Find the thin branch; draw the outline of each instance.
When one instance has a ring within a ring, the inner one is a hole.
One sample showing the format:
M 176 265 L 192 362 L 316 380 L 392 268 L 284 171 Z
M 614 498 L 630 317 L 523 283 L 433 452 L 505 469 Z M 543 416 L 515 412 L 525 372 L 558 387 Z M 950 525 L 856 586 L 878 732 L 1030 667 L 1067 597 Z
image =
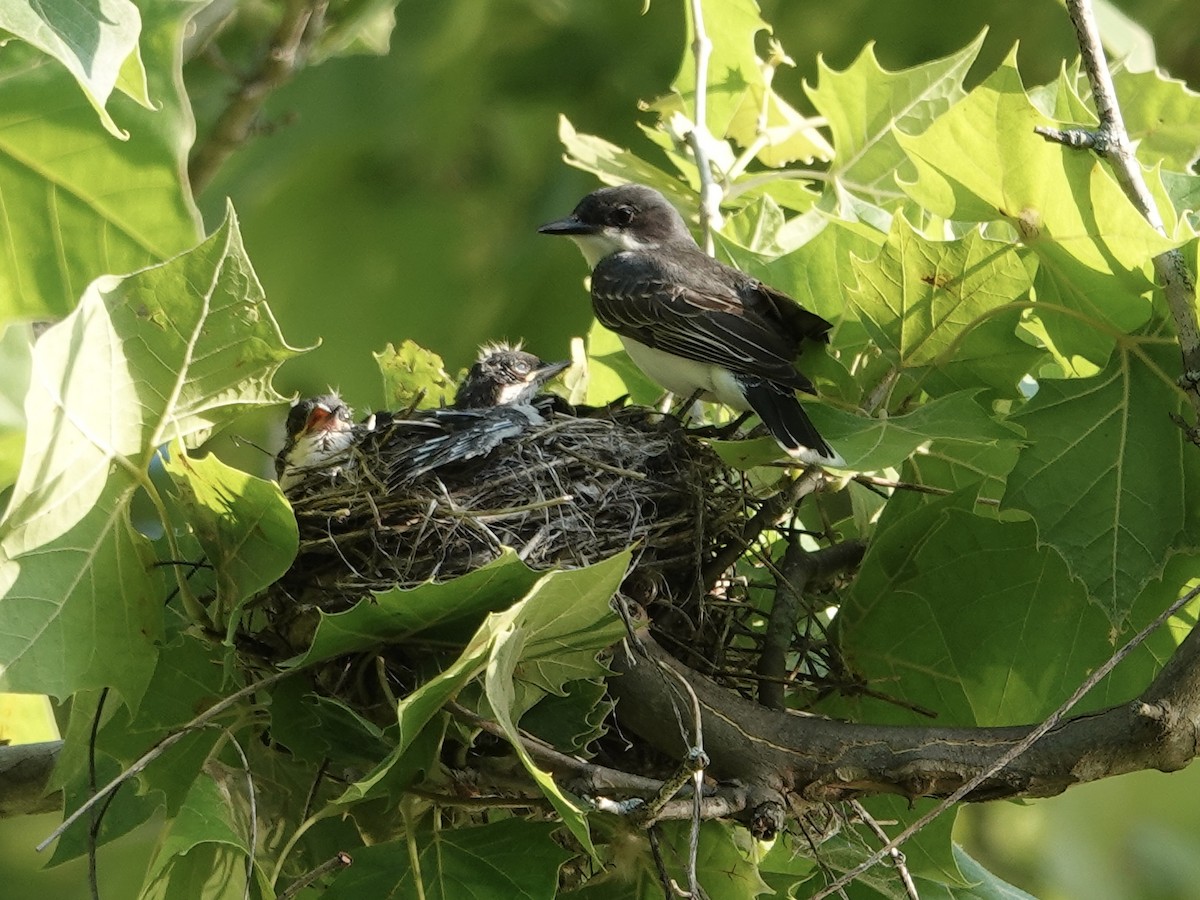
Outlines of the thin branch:
M 907 866 L 904 854 L 898 849 L 893 849 L 890 854 L 894 865 L 904 886 L 907 896 L 912 900 L 920 900 L 919 895 Z M 885 843 L 889 840 L 887 834 L 880 825 L 864 806 L 858 800 L 852 800 L 849 804 L 861 820 L 879 839 Z
M 867 474 L 859 473 L 851 479 L 857 483 L 867 486 L 874 486 L 888 488 L 895 490 L 904 490 L 940 496 L 948 496 L 954 493 L 952 490 L 934 486 L 888 479 Z M 999 506 L 1000 502 L 997 498 L 977 497 L 975 502 L 980 505 Z
M 1132 204 L 1154 229 L 1163 236 L 1169 237 L 1129 140 L 1109 68 L 1106 62 L 1098 28 L 1090 0 L 1066 0 L 1067 11 L 1075 29 L 1084 69 L 1088 77 L 1100 124 L 1098 131 L 1036 128 L 1036 132 L 1047 139 L 1073 147 L 1087 147 L 1102 155 L 1111 167 L 1117 181 Z M 1181 252 L 1175 248 L 1153 258 L 1156 279 L 1163 287 L 1176 329 L 1182 357 L 1183 371 L 1179 384 L 1185 391 L 1200 423 L 1200 330 L 1195 309 L 1195 286 Z M 1200 444 L 1200 424 L 1186 429 L 1190 441 Z
M 720 227 L 721 218 L 720 207 L 722 192 L 719 186 L 714 182 L 711 162 L 708 157 L 706 142 L 712 138 L 707 126 L 707 92 L 708 66 L 713 46 L 705 28 L 702 0 L 691 0 L 691 8 L 694 37 L 692 48 L 695 61 L 695 98 L 694 124 L 685 137 L 693 152 L 700 181 L 700 218 L 704 250 L 710 256 L 714 255 L 715 249 L 713 230 Z
M 271 93 L 289 81 L 303 62 L 305 46 L 312 43 L 321 26 L 328 0 L 290 0 L 284 6 L 282 18 L 266 53 L 257 70 L 241 83 L 218 118 L 206 140 L 195 148 L 189 164 L 189 176 L 193 192 L 200 194 L 228 159 L 253 133 L 254 125 L 264 103 Z
M 332 871 L 344 869 L 352 865 L 352 857 L 342 850 L 329 859 L 303 875 L 287 887 L 284 891 L 277 895 L 277 900 L 294 900 L 302 890 L 312 884 L 318 879 Z
M 149 765 L 185 736 L 206 726 L 212 720 L 246 697 L 303 670 L 301 666 L 279 672 L 251 684 L 226 697 L 178 729 L 163 738 L 125 770 L 94 794 L 82 805 L 66 818 L 50 835 L 37 845 L 36 850 L 41 852 L 92 808 L 98 802 L 131 778 L 139 774 Z

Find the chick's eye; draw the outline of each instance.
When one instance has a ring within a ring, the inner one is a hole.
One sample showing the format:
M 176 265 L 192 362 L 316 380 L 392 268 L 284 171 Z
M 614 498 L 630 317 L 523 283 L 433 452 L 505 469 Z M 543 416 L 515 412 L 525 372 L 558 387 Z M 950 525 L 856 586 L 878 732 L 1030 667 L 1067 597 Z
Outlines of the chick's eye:
M 627 226 L 632 223 L 635 216 L 635 210 L 632 206 L 626 205 L 620 205 L 614 211 L 613 216 L 615 223 L 619 226 Z

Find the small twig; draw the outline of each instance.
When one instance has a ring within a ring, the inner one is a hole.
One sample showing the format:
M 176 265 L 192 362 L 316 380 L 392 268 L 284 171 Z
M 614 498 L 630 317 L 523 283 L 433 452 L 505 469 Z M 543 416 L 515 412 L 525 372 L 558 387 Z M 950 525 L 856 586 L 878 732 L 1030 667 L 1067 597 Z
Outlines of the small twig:
M 256 793 L 253 773 L 248 760 L 240 744 L 232 734 L 229 734 L 229 741 L 241 761 L 246 777 L 247 787 L 249 836 L 246 866 L 246 881 L 244 889 L 244 900 L 249 900 L 252 884 L 254 880 L 254 863 L 258 837 L 258 833 Z
M 919 895 L 907 866 L 904 854 L 898 849 L 894 848 L 890 853 L 895 867 L 910 900 L 920 900 Z M 858 800 L 851 800 L 850 805 L 863 823 L 884 843 L 888 843 L 888 835 L 864 806 Z
M 321 877 L 335 870 L 344 869 L 352 865 L 353 861 L 351 855 L 341 850 L 332 857 L 303 875 L 278 894 L 276 900 L 293 900 L 304 889 Z
M 720 215 L 721 189 L 715 184 L 705 142 L 711 138 L 707 125 L 707 88 L 708 66 L 713 46 L 705 28 L 702 0 L 691 0 L 691 7 L 694 36 L 692 48 L 695 61 L 695 103 L 693 126 L 686 135 L 687 141 L 693 152 L 697 167 L 700 183 L 700 218 L 704 250 L 711 257 L 716 250 L 712 231 L 720 225 Z
M 1109 164 L 1117 181 L 1134 207 L 1159 234 L 1169 237 L 1130 142 L 1104 52 L 1098 28 L 1090 0 L 1066 0 L 1066 8 L 1076 32 L 1083 67 L 1088 77 L 1100 124 L 1097 131 L 1036 128 L 1036 132 L 1049 140 L 1075 147 L 1087 147 L 1102 155 Z M 1178 383 L 1185 390 L 1197 419 L 1200 423 L 1200 331 L 1195 308 L 1195 286 L 1182 254 L 1177 248 L 1152 258 L 1156 279 L 1162 285 L 1175 325 L 1182 357 L 1183 372 Z M 1200 445 L 1200 424 L 1186 429 L 1190 441 Z
M 129 779 L 139 774 L 150 764 L 186 735 L 205 726 L 212 720 L 246 697 L 262 689 L 304 670 L 301 665 L 259 680 L 228 696 L 159 741 L 126 769 L 93 795 L 69 816 L 47 837 L 37 845 L 36 851 L 43 851 L 103 798 L 113 792 Z
M 799 502 L 804 496 L 817 490 L 822 483 L 823 475 L 819 468 L 814 467 L 795 480 L 786 488 L 767 499 L 738 535 L 718 551 L 712 560 L 705 565 L 702 575 L 705 588 L 710 590 L 717 581 L 743 554 L 757 539 L 759 535 Z
M 268 96 L 291 79 L 303 61 L 303 46 L 313 41 L 313 34 L 319 30 L 328 0 L 290 0 L 284 7 L 283 15 L 265 56 L 255 73 L 242 82 L 217 120 L 207 139 L 195 149 L 189 164 L 189 176 L 193 192 L 200 194 L 234 151 L 248 140 L 253 131 L 254 122 Z
M 96 767 L 96 749 L 98 734 L 104 708 L 109 691 L 109 687 L 103 687 L 100 692 L 91 724 L 88 747 L 88 778 L 89 794 L 94 797 L 98 790 Z M 93 900 L 99 900 L 100 896 L 98 887 L 97 864 L 98 835 L 105 810 L 94 810 L 91 816 L 87 842 L 89 887 Z
M 904 490 L 941 496 L 950 496 L 954 491 L 944 488 L 883 478 L 861 473 L 854 476 L 852 480 L 866 486 L 875 486 L 889 488 L 895 490 Z M 997 498 L 977 497 L 975 501 L 979 505 L 999 506 L 1000 502 Z
M 871 868 L 947 810 L 1003 769 L 1059 724 L 1064 716 L 1097 684 L 1148 637 L 1187 604 L 1200 595 L 1200 586 L 1181 596 L 1151 622 L 1136 634 L 1099 667 L 1044 721 L 997 759 L 942 800 L 932 809 L 852 870 L 845 873 L 832 884 L 813 896 L 810 900 L 820 900 L 847 885 Z

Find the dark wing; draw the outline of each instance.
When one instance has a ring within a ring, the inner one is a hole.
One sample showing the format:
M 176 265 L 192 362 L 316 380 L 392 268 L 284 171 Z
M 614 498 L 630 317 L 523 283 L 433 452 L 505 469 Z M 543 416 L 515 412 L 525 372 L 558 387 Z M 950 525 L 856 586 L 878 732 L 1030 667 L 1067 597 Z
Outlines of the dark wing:
M 596 266 L 592 275 L 593 306 L 599 321 L 616 333 L 682 357 L 727 368 L 739 374 L 758 376 L 799 389 L 812 390 L 811 383 L 793 368 L 803 339 L 826 340 L 830 324 L 777 291 L 700 253 L 691 254 L 631 251 L 610 255 Z
M 502 406 L 475 410 L 440 409 L 428 411 L 419 420 L 398 420 L 393 423 L 380 449 L 384 484 L 391 490 L 438 468 L 489 454 L 502 442 L 522 434 L 532 423 L 530 416 L 519 408 Z

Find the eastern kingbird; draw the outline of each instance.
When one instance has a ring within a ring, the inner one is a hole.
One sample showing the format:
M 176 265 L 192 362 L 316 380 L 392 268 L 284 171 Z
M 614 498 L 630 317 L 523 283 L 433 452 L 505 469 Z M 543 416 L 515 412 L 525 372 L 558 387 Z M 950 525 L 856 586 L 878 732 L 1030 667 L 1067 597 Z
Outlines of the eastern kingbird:
M 385 483 L 395 486 L 447 465 L 487 455 L 503 442 L 523 434 L 529 427 L 544 423 L 542 415 L 533 402 L 542 386 L 568 366 L 570 362 L 548 363 L 516 347 L 501 343 L 484 346 L 457 392 L 452 408 L 423 411 L 414 417 L 392 421 L 390 429 L 382 434 L 388 468 Z
M 453 406 L 457 409 L 481 408 L 529 403 L 546 383 L 569 366 L 569 361 L 546 363 L 536 356 L 522 350 L 519 344 L 515 346 L 503 342 L 484 345 L 457 392 Z
M 628 355 L 648 377 L 680 396 L 699 393 L 741 411 L 752 410 L 789 455 L 804 462 L 843 466 L 843 458 L 822 438 L 794 394 L 796 389 L 815 394 L 813 383 L 793 367 L 804 341 L 827 342 L 831 323 L 754 278 L 708 257 L 697 245 L 679 212 L 658 192 L 646 186 L 631 184 L 600 189 L 583 198 L 569 217 L 541 226 L 540 233 L 569 236 L 576 242 L 592 270 L 591 287 L 594 312 L 601 323 L 618 334 Z
M 352 413 L 335 392 L 315 397 L 302 399 L 293 406 L 286 420 L 286 437 L 284 445 L 275 458 L 275 467 L 280 486 L 285 492 L 300 482 L 309 473 L 326 467 L 340 455 L 347 451 L 356 438 L 356 428 L 352 421 Z

